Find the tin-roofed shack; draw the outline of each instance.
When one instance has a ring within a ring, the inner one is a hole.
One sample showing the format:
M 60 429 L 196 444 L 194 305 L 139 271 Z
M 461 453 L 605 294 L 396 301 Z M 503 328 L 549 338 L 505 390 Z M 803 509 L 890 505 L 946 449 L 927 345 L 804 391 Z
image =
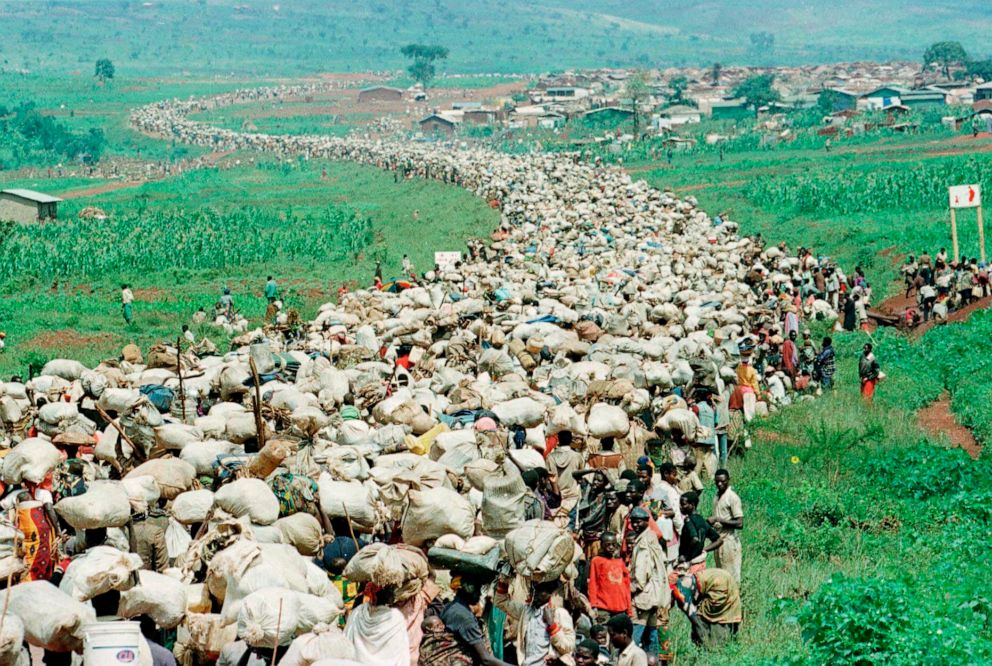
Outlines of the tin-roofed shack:
M 62 199 L 47 194 L 25 189 L 5 189 L 0 191 L 0 220 L 7 220 L 26 223 L 50 219 L 57 219 L 57 205 Z

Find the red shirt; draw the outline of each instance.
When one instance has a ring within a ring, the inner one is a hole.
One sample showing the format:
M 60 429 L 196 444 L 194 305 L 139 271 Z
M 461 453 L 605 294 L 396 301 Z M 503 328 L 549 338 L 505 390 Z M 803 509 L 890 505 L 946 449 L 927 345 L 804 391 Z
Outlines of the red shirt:
M 614 559 L 596 555 L 591 561 L 589 570 L 588 597 L 592 608 L 609 611 L 613 613 L 624 613 L 629 612 L 631 605 L 631 582 L 629 570 L 621 558 Z

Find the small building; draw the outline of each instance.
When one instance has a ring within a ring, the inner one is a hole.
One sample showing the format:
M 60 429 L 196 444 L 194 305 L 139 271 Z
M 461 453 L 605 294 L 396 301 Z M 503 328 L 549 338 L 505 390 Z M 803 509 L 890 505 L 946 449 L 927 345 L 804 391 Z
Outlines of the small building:
M 477 108 L 464 109 L 462 118 L 464 123 L 468 125 L 490 126 L 495 124 L 499 113 L 495 109 Z
M 596 109 L 592 109 L 581 114 L 583 124 L 590 127 L 605 128 L 614 128 L 633 116 L 633 112 L 631 109 L 614 106 L 606 106 Z
M 978 85 L 975 89 L 974 96 L 974 101 L 975 103 L 988 100 L 992 100 L 992 81 Z
M 544 129 L 558 129 L 564 127 L 567 118 L 562 114 L 551 111 L 547 111 L 540 115 L 537 120 L 537 127 Z
M 756 117 L 755 111 L 747 107 L 746 100 L 742 99 L 731 99 L 711 103 L 711 116 L 713 120 L 736 120 Z
M 882 110 L 888 107 L 902 104 L 902 96 L 909 91 L 907 89 L 895 86 L 884 86 L 861 95 L 859 105 L 869 110 Z
M 443 115 L 439 113 L 433 113 L 420 120 L 418 123 L 421 131 L 426 135 L 432 135 L 436 136 L 443 135 L 452 136 L 458 128 L 459 121 L 451 117 Z
M 925 108 L 939 106 L 946 106 L 947 92 L 938 88 L 929 87 L 920 89 L 906 91 L 901 96 L 901 104 L 910 109 Z
M 580 99 L 589 96 L 590 92 L 588 89 L 571 86 L 565 86 L 561 87 L 553 87 L 547 88 L 544 92 L 545 97 L 556 100 L 565 100 Z
M 657 129 L 666 129 L 687 124 L 693 124 L 701 122 L 701 112 L 696 108 L 685 105 L 676 105 L 665 108 L 659 111 L 657 120 L 655 124 Z
M 859 94 L 846 88 L 826 88 L 823 92 L 829 94 L 832 105 L 831 112 L 834 113 L 856 109 L 858 104 Z
M 0 220 L 6 220 L 24 223 L 28 223 L 42 220 L 57 219 L 57 205 L 62 199 L 42 193 L 25 189 L 6 189 L 0 191 Z
M 361 103 L 367 102 L 388 101 L 402 101 L 404 93 L 404 91 L 398 88 L 386 86 L 372 86 L 360 90 L 358 96 L 358 101 Z

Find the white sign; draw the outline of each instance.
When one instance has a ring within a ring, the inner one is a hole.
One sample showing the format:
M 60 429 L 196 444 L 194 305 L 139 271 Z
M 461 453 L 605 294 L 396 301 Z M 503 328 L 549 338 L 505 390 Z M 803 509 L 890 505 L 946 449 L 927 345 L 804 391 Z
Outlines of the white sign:
M 950 208 L 973 208 L 981 206 L 981 191 L 979 185 L 963 185 L 949 187 Z
M 461 252 L 451 251 L 445 252 L 434 252 L 434 262 L 440 269 L 442 271 L 454 270 L 455 264 L 462 260 Z

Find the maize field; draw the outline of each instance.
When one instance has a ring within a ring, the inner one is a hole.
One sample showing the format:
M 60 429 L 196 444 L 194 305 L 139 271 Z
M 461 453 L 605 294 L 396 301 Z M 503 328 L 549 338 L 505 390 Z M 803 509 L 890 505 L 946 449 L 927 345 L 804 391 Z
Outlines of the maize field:
M 298 217 L 282 216 L 270 210 L 248 208 L 227 212 L 219 212 L 209 209 L 188 213 L 181 210 L 162 210 L 116 215 L 106 220 L 61 220 L 57 223 L 32 226 L 8 223 L 0 241 L 0 279 L 9 284 L 35 281 L 46 282 L 64 278 L 100 278 L 112 275 L 148 273 L 167 268 L 194 270 L 240 267 L 276 260 L 299 262 L 340 260 L 357 257 L 373 240 L 372 221 L 343 206 L 331 205 L 320 213 Z

